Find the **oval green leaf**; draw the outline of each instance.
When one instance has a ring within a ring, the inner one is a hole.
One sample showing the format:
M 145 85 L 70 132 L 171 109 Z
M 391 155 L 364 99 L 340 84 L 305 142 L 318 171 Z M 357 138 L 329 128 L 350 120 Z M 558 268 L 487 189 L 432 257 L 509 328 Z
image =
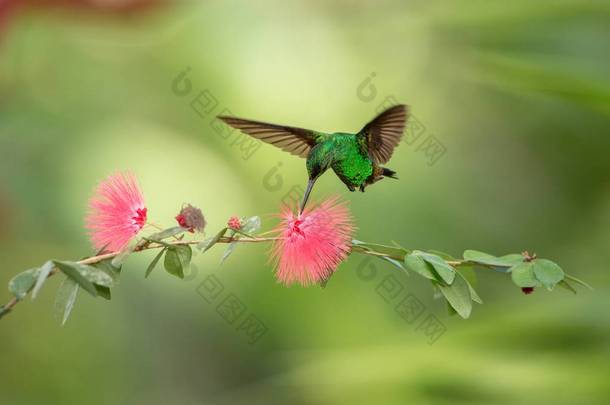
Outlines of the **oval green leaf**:
M 512 254 L 501 257 L 497 257 L 486 253 L 474 250 L 466 250 L 463 254 L 464 259 L 472 262 L 490 266 L 503 267 L 511 267 L 519 262 L 515 262 L 516 258 L 516 254 Z
M 462 318 L 466 319 L 470 316 L 472 309 L 472 302 L 470 288 L 467 282 L 461 275 L 457 274 L 452 285 L 445 285 L 439 284 L 438 287 L 449 303 Z
M 9 282 L 8 287 L 10 292 L 19 300 L 23 299 L 27 294 L 33 287 L 36 281 L 40 269 L 30 269 L 18 274 L 12 278 Z
M 378 244 L 365 242 L 353 239 L 351 244 L 368 251 L 371 251 L 391 256 L 405 260 L 410 251 L 401 247 Z
M 57 292 L 55 300 L 55 313 L 57 318 L 59 319 L 62 326 L 65 324 L 70 315 L 77 297 L 79 285 L 75 280 L 67 276 L 61 284 Z
M 565 274 L 565 278 L 576 283 L 581 285 L 589 289 L 590 290 L 594 290 L 592 289 L 594 288 L 584 281 L 577 278 L 568 274 Z
M 437 255 L 432 254 L 423 252 L 417 252 L 416 254 L 422 257 L 425 261 L 433 266 L 436 272 L 446 284 L 453 284 L 456 274 L 455 269 L 447 263 L 446 263 L 444 259 Z
M 192 251 L 189 245 L 175 245 L 168 248 L 165 257 L 164 262 L 164 266 L 167 272 L 182 279 L 184 278 L 184 268 L 188 267 L 190 263 L 192 255 Z
M 552 290 L 557 283 L 564 279 L 564 273 L 562 269 L 555 263 L 549 260 L 545 259 L 537 259 L 532 262 L 533 264 L 534 275 L 547 289 Z
M 77 283 L 86 291 L 94 297 L 98 296 L 97 295 L 97 291 L 92 281 L 89 280 L 81 271 L 81 265 L 75 262 L 61 261 L 54 261 L 55 265 L 67 276 L 73 280 Z
M 0 319 L 9 313 L 10 313 L 11 310 L 3 305 L 4 306 L 0 306 Z
M 564 279 L 558 283 L 559 286 L 564 288 L 570 291 L 574 294 L 577 294 L 577 292 L 575 288 L 566 280 Z
M 534 275 L 533 267 L 533 263 L 529 262 L 524 262 L 516 265 L 511 268 L 511 277 L 514 283 L 519 287 L 536 287 L 540 285 L 540 283 Z
M 40 269 L 37 279 L 32 291 L 32 299 L 35 299 L 37 296 L 44 283 L 53 269 L 54 265 L 52 261 L 47 261 Z
M 215 245 L 225 234 L 228 229 L 226 227 L 222 229 L 213 237 L 209 238 L 207 238 L 197 245 L 197 248 L 201 250 L 203 254 L 205 252 Z
M 165 252 L 166 250 L 167 249 L 163 248 L 157 254 L 151 262 L 147 268 L 145 274 L 145 278 L 149 278 L 148 277 L 154 269 L 162 256 Z
M 438 281 L 439 278 L 436 275 L 433 266 L 425 261 L 422 257 L 418 255 L 414 252 L 406 256 L 405 262 L 406 268 L 420 275 L 431 280 Z

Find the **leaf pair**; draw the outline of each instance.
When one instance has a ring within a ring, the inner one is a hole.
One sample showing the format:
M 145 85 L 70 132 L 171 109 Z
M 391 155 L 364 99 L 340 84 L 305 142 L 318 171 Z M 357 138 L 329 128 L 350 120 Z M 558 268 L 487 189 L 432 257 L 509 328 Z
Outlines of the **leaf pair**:
M 184 271 L 190 264 L 192 257 L 192 250 L 190 246 L 185 244 L 175 245 L 162 243 L 164 246 L 158 254 L 154 258 L 147 268 L 145 275 L 146 279 L 150 275 L 163 255 L 165 254 L 164 265 L 165 270 L 170 274 L 182 279 L 184 278 Z
M 182 279 L 184 278 L 184 269 L 189 267 L 192 256 L 192 248 L 188 245 L 174 245 L 166 248 L 164 263 L 164 267 L 167 272 Z
M 120 271 L 120 267 L 115 267 L 109 259 L 92 265 L 87 265 L 75 262 L 63 261 L 53 261 L 56 267 L 67 276 L 62 282 L 56 294 L 55 303 L 55 312 L 62 325 L 64 325 L 72 311 L 80 288 L 82 288 L 94 297 L 100 296 L 106 299 L 110 299 L 110 288 L 113 287 Z
M 62 282 L 57 293 L 55 303 L 56 312 L 59 313 L 62 325 L 66 322 L 74 305 L 79 287 L 82 288 L 94 297 L 101 296 L 110 300 L 110 290 L 118 276 L 120 268 L 114 267 L 109 260 L 100 262 L 93 265 L 88 265 L 76 262 L 51 260 L 39 268 L 27 270 L 15 276 L 9 283 L 9 290 L 13 293 L 17 300 L 23 299 L 32 290 L 32 299 L 36 298 L 46 280 L 55 268 L 62 272 L 66 277 Z
M 475 264 L 492 267 L 497 270 L 510 273 L 513 283 L 521 288 L 533 288 L 543 286 L 549 290 L 553 290 L 556 285 L 560 285 L 576 294 L 576 291 L 568 281 L 568 279 L 591 289 L 588 284 L 576 278 L 566 274 L 559 265 L 547 259 L 539 259 L 537 258 L 526 260 L 522 254 L 510 254 L 500 257 L 496 257 L 487 253 L 471 250 L 466 250 L 463 255 L 464 259 Z
M 472 310 L 472 301 L 482 303 L 482 301 L 468 280 L 450 264 L 446 261 L 453 259 L 448 255 L 438 251 L 434 253 L 418 251 L 416 250 L 406 256 L 405 260 L 405 264 L 409 270 L 413 271 L 430 280 L 439 290 L 453 309 L 463 318 L 468 318 Z M 469 276 L 474 279 L 474 273 Z
M 105 271 L 97 267 L 91 265 L 87 265 L 75 262 L 65 261 L 54 261 L 55 266 L 67 276 L 73 280 L 82 288 L 95 298 L 98 294 L 96 286 L 97 285 L 110 288 L 114 285 L 114 278 Z
M 516 286 L 523 288 L 526 287 L 539 287 L 543 285 L 551 291 L 557 283 L 563 279 L 564 274 L 560 267 L 554 263 L 543 259 L 539 260 L 537 259 L 529 262 L 522 262 L 510 268 L 511 277 Z

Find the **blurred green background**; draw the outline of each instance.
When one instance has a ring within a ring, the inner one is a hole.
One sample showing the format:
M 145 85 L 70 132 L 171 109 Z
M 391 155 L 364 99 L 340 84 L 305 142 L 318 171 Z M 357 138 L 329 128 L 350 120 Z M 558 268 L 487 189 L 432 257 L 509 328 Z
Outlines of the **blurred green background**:
M 434 165 L 416 145 L 401 144 L 388 166 L 397 171 L 401 180 L 380 182 L 363 193 L 349 193 L 333 175 L 324 176 L 312 194 L 319 199 L 338 192 L 349 200 L 358 226 L 358 239 L 461 254 L 467 248 L 499 254 L 528 250 L 558 261 L 566 271 L 591 283 L 596 289 L 575 296 L 562 289 L 525 296 L 503 274 L 480 272 L 478 290 L 486 304 L 475 307 L 470 320 L 447 316 L 444 303 L 433 299 L 429 284 L 376 261 L 372 280 L 358 275 L 369 263 L 357 255 L 341 266 L 326 289 L 278 286 L 262 245 L 242 246 L 220 267 L 221 246 L 195 258 L 196 272 L 184 282 L 157 270 L 147 281 L 142 275 L 153 254 L 131 256 L 110 302 L 80 294 L 71 319 L 61 328 L 53 315 L 54 290 L 59 280 L 51 279 L 35 303 L 28 298 L 0 322 L 0 404 L 120 404 L 422 404 L 609 403 L 610 319 L 609 307 L 610 217 L 610 4 L 606 1 L 374 1 L 247 2 L 55 1 L 11 2 L 0 0 L 0 285 L 5 285 L 14 274 L 52 258 L 76 259 L 91 252 L 83 226 L 87 199 L 97 181 L 118 169 L 131 169 L 141 181 L 152 222 L 168 227 L 184 201 L 203 208 L 211 235 L 232 215 L 262 215 L 264 230 L 276 224 L 272 215 L 293 186 L 306 184 L 304 161 L 265 144 L 246 160 L 240 146 L 219 136 L 211 122 L 224 108 L 239 116 L 321 130 L 356 131 L 390 98 L 410 105 L 417 121 L 447 150 Z M 254 345 L 197 293 L 198 285 L 211 273 L 269 328 Z M 433 345 L 415 323 L 405 322 L 377 292 L 380 281 L 393 273 L 447 329 Z M 190 107 L 191 100 L 204 89 L 216 99 L 215 109 L 202 117 Z M 172 92 L 172 81 L 188 67 L 193 91 L 184 97 Z

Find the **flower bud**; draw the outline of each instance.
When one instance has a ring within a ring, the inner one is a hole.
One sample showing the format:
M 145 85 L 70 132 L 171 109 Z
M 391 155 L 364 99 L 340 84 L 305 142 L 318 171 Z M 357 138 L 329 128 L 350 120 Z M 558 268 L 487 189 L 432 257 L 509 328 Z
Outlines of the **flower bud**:
M 233 216 L 228 220 L 227 224 L 228 228 L 235 230 L 240 230 L 242 225 L 241 220 L 240 218 L 236 216 Z
M 524 294 L 528 295 L 534 292 L 534 287 L 523 287 L 521 289 Z
M 193 233 L 196 231 L 201 232 L 205 229 L 206 222 L 202 213 L 200 209 L 189 204 L 188 204 L 182 208 L 180 212 L 175 218 L 178 223 L 181 227 L 186 228 L 189 232 Z

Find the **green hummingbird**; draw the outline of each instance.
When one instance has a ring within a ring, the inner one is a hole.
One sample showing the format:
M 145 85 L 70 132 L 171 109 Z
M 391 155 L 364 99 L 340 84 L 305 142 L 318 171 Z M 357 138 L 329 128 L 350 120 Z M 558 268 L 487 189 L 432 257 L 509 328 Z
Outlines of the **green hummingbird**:
M 408 108 L 404 105 L 396 105 L 385 110 L 368 123 L 358 133 L 327 133 L 294 127 L 285 126 L 227 116 L 217 116 L 220 120 L 250 136 L 278 147 L 283 150 L 306 159 L 306 164 L 309 180 L 300 208 L 302 213 L 316 180 L 330 167 L 352 193 L 358 187 L 363 193 L 366 187 L 386 177 L 397 179 L 395 171 L 381 166 L 389 161 L 394 150 L 401 140 L 408 116 Z

